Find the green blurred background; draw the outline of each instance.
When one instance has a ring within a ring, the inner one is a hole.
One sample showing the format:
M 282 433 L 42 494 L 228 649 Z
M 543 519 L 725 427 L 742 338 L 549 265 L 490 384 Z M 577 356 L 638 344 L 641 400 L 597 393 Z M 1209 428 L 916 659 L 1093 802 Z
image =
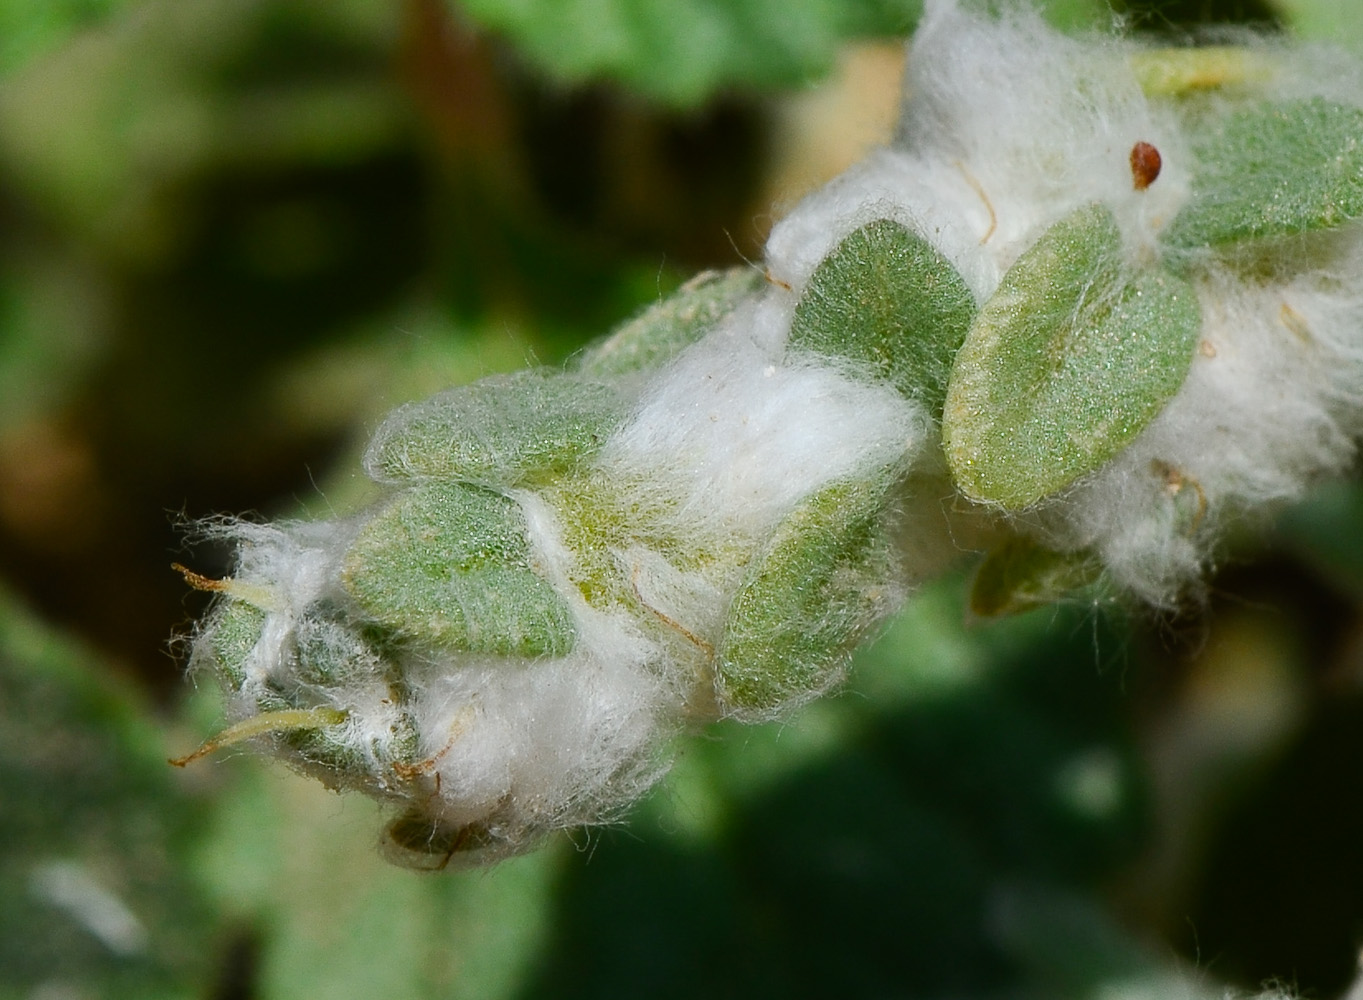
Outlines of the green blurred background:
M 1252 988 L 1272 979 L 1326 997 L 1352 981 L 1363 927 L 1363 488 L 1341 483 L 1236 539 L 1205 608 L 1172 618 L 1068 605 L 993 624 L 965 621 L 966 567 L 923 590 L 859 662 L 849 689 L 780 726 L 718 726 L 683 743 L 674 773 L 621 827 L 574 834 L 490 872 L 414 875 L 378 858 L 379 812 L 247 755 L 168 768 L 219 723 L 213 689 L 185 681 L 181 636 L 207 605 L 169 567 L 173 560 L 221 576 L 231 553 L 187 542 L 186 522 L 218 513 L 324 517 L 364 502 L 358 450 L 387 408 L 456 383 L 533 363 L 556 363 L 698 270 L 756 259 L 773 218 L 888 134 L 913 0 L 0 0 L 0 1000 L 116 998 L 958 997 L 1217 996 L 1221 982 Z M 1133 28 L 1178 37 L 1225 19 L 1363 46 L 1363 14 L 1332 0 L 1172 0 L 1121 7 Z M 1067 29 L 1112 21 L 1099 0 L 1052 0 L 1047 16 Z

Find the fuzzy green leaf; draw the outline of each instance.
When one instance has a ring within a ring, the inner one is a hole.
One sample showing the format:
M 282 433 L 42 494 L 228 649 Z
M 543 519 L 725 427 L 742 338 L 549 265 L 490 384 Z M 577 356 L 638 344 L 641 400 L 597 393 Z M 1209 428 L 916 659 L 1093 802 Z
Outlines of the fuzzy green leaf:
M 878 521 L 884 484 L 866 482 L 836 484 L 822 489 L 803 501 L 783 520 L 749 568 L 729 610 L 715 662 L 717 688 L 724 703 L 739 714 L 767 712 L 803 695 L 824 690 L 865 629 L 885 612 L 891 596 L 884 582 L 891 577 L 889 547 Z
M 940 412 L 953 359 L 965 336 L 975 312 L 974 298 L 955 268 L 923 238 L 892 220 L 877 220 L 850 233 L 815 269 L 796 308 L 789 339 L 791 347 L 866 363 L 905 395 L 918 398 L 934 412 Z
M 362 784 L 370 775 L 373 763 L 356 743 L 347 737 L 343 721 L 320 720 L 322 724 L 287 725 L 277 729 L 268 726 L 253 734 L 251 738 L 268 738 L 289 749 L 299 762 L 314 769 L 316 774 L 332 781 L 340 779 L 348 783 Z M 306 707 L 302 691 L 285 692 L 270 683 L 269 692 L 258 701 L 259 714 L 244 720 L 242 724 L 257 724 L 267 721 L 270 716 L 303 712 L 309 715 L 318 708 L 314 705 Z M 237 727 L 233 726 L 215 736 L 196 753 L 213 744 L 215 751 L 236 742 L 235 738 L 219 743 Z
M 229 599 L 218 607 L 207 627 L 208 648 L 212 654 L 215 668 L 221 672 L 223 679 L 232 690 L 240 689 L 246 678 L 246 667 L 252 652 L 261 636 L 267 616 L 265 612 L 242 600 Z
M 325 618 L 309 618 L 299 621 L 295 628 L 295 641 L 299 679 L 307 684 L 322 687 L 341 687 L 359 685 L 384 673 L 379 655 L 365 639 L 357 635 L 345 624 Z
M 702 337 L 742 301 L 763 286 L 762 276 L 747 268 L 736 268 L 724 272 L 705 271 L 687 282 L 671 296 L 652 306 L 585 351 L 577 369 L 586 376 L 609 376 L 656 368 Z
M 1114 456 L 1140 432 L 1178 390 L 1186 376 L 1201 323 L 1192 286 L 1165 271 L 1143 271 L 1124 277 L 1120 257 L 1120 234 L 1109 210 L 1096 205 L 1080 209 L 1051 227 L 1007 272 L 994 296 L 982 307 L 954 363 L 943 420 L 944 448 L 958 484 L 967 497 L 1015 509 L 1025 507 L 1061 489 Z
M 570 610 L 549 584 L 531 569 L 524 516 L 514 501 L 490 490 L 462 484 L 428 484 L 407 490 L 369 521 L 348 552 L 343 569 L 344 585 L 367 615 L 404 638 L 507 656 L 557 656 L 570 650 L 576 638 Z
M 1246 239 L 1282 236 L 1336 226 L 1363 215 L 1363 109 L 1341 105 L 1319 98 L 1267 103 L 1236 112 L 1198 145 L 1192 198 L 1173 221 L 1164 239 L 1169 246 L 1182 249 L 1222 245 Z
M 1101 567 L 1088 554 L 1059 552 L 1042 547 L 1028 540 L 1014 537 L 989 552 L 976 572 L 970 597 L 971 610 L 978 615 L 992 617 L 1016 614 L 1054 603 L 1081 589 L 1095 584 L 1101 573 Z
M 378 482 L 442 479 L 506 486 L 558 475 L 598 450 L 626 412 L 627 404 L 613 384 L 582 376 L 537 368 L 508 375 L 489 377 L 400 408 L 379 428 L 363 460 L 368 474 Z

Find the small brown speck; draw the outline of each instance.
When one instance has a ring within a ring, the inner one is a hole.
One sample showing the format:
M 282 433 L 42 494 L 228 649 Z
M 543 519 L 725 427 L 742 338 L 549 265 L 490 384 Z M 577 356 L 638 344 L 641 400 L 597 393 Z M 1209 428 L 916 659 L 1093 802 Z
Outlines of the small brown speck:
M 1140 140 L 1132 148 L 1130 155 L 1130 162 L 1133 178 L 1134 190 L 1142 191 L 1149 187 L 1158 177 L 1162 166 L 1162 157 L 1154 145 Z
M 1210 341 L 1206 340 L 1202 340 L 1199 344 L 1199 352 L 1203 357 L 1210 358 L 1216 357 L 1218 352 L 1214 344 Z

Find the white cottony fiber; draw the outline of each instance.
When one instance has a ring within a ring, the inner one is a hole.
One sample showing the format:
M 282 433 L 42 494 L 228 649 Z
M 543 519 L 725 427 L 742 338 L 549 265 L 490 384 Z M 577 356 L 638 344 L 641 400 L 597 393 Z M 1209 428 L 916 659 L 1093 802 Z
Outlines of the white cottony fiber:
M 601 467 L 622 482 L 637 483 L 640 490 L 657 491 L 674 504 L 672 517 L 679 526 L 703 536 L 752 540 L 771 530 L 774 520 L 805 495 L 825 485 L 896 461 L 918 448 L 926 431 L 921 410 L 887 386 L 855 383 L 834 367 L 797 361 L 787 364 L 744 337 L 740 315 L 680 358 L 647 389 L 635 418 L 610 440 L 601 458 Z
M 1152 229 L 1170 218 L 1187 195 L 1186 150 L 1189 140 L 1176 125 L 1171 112 L 1147 101 L 1123 58 L 1133 47 L 1117 38 L 1071 39 L 1049 29 L 1036 12 L 1022 6 L 996 20 L 973 16 L 951 2 L 930 2 L 913 44 L 905 84 L 906 98 L 896 145 L 940 167 L 955 166 L 977 190 L 961 201 L 958 213 L 975 220 L 976 237 L 1001 272 L 1047 227 L 1072 210 L 1097 201 L 1113 209 L 1133 246 L 1149 242 Z M 1165 155 L 1159 183 L 1140 193 L 1133 189 L 1128 154 L 1136 141 L 1150 142 Z M 983 199 L 990 208 L 981 219 L 978 205 Z
M 610 819 L 665 771 L 664 743 L 685 720 L 724 714 L 708 662 L 721 638 L 729 600 L 764 540 L 799 502 L 831 483 L 877 479 L 908 466 L 927 438 L 923 408 L 882 384 L 855 380 L 839 364 L 784 357 L 783 343 L 763 334 L 761 318 L 789 314 L 785 306 L 754 301 L 664 367 L 643 387 L 634 410 L 560 492 L 504 488 L 524 515 L 532 569 L 553 587 L 573 616 L 574 648 L 559 658 L 521 658 L 439 648 L 417 641 L 375 644 L 347 588 L 346 551 L 364 527 L 364 518 L 327 524 L 237 527 L 242 553 L 230 596 L 266 613 L 242 666 L 249 676 L 232 700 L 239 716 L 268 711 L 278 702 L 343 710 L 348 719 L 327 733 L 361 763 L 333 763 L 309 745 L 293 752 L 276 736 L 278 750 L 328 783 L 415 805 L 436 830 L 471 831 L 458 850 L 494 858 L 532 843 L 547 830 Z M 600 527 L 588 550 L 571 530 L 575 511 L 554 498 L 581 494 L 628 513 L 635 523 Z M 212 624 L 197 642 L 196 659 L 211 666 L 224 662 Z M 329 665 L 327 683 L 311 681 L 307 649 Z M 581 583 L 606 573 L 605 593 L 588 596 Z M 417 742 L 404 750 L 397 734 L 406 726 Z M 440 413 L 429 406 L 422 412 L 445 433 Z
M 1228 527 L 1348 466 L 1363 424 L 1363 228 L 1357 220 L 1232 251 L 1161 243 L 1194 193 L 1201 116 L 1241 102 L 1318 96 L 1358 104 L 1360 70 L 1347 56 L 1236 39 L 1274 66 L 1270 79 L 1192 95 L 1146 96 L 1133 63 L 1142 46 L 1121 36 L 1062 37 L 1024 6 L 987 18 L 948 0 L 930 0 L 909 56 L 904 109 L 894 142 L 807 199 L 772 231 L 765 262 L 770 283 L 733 301 L 678 310 L 656 344 L 630 342 L 610 357 L 652 359 L 622 376 L 541 370 L 488 380 L 401 409 L 382 426 L 365 460 L 384 500 L 353 518 L 314 524 L 217 526 L 239 546 L 238 567 L 216 612 L 195 639 L 194 663 L 224 676 L 234 721 L 255 719 L 271 750 L 335 787 L 360 789 L 406 812 L 389 833 L 399 852 L 440 866 L 453 855 L 497 858 L 526 848 L 551 830 L 613 819 L 667 768 L 669 739 L 688 724 L 718 717 L 777 718 L 838 681 L 850 649 L 925 571 L 914 559 L 953 548 L 960 537 L 1015 535 L 1098 564 L 1112 589 L 1167 608 L 1195 591 Z M 888 218 L 920 236 L 958 272 L 976 307 L 988 303 L 1013 265 L 1059 220 L 1097 203 L 1116 221 L 1124 270 L 1167 265 L 1194 289 L 1202 319 L 1186 380 L 1160 397 L 1161 409 L 1086 472 L 1022 510 L 919 490 L 947 482 L 943 411 L 881 378 L 864 353 L 835 358 L 786 345 L 802 293 L 821 264 L 853 230 Z M 1159 150 L 1159 176 L 1135 184 L 1131 153 L 1139 142 Z M 452 547 L 434 511 L 453 511 L 479 543 Z M 628 328 L 630 337 L 650 336 L 647 315 Z
M 1106 466 L 1016 521 L 1051 547 L 1097 553 L 1112 583 L 1153 603 L 1171 606 L 1206 569 L 1224 524 L 1275 501 L 1295 499 L 1320 476 L 1338 472 L 1352 461 L 1363 392 L 1363 273 L 1359 224 L 1284 242 L 1275 248 L 1283 278 L 1257 277 L 1249 265 L 1219 262 L 1210 252 L 1196 281 L 1204 325 L 1186 384 L 1133 444 Z M 994 20 L 969 14 L 954 2 L 931 2 L 912 47 L 897 148 L 865 171 L 874 199 L 884 202 L 888 156 L 905 177 L 902 212 L 924 221 L 939 218 L 970 220 L 970 241 L 962 242 L 960 226 L 923 224 L 917 230 L 956 265 L 981 300 L 988 297 L 1005 270 L 1041 231 L 1075 208 L 1098 201 L 1113 210 L 1132 260 L 1148 259 L 1162 231 L 1188 199 L 1195 125 L 1180 120 L 1172 103 L 1145 99 L 1127 61 L 1139 46 L 1121 39 L 1077 40 L 1058 35 L 1025 7 Z M 1322 96 L 1358 105 L 1359 66 L 1335 52 L 1295 51 L 1242 37 L 1236 40 L 1274 59 L 1273 99 Z M 1134 190 L 1128 156 L 1136 141 L 1154 144 L 1163 158 L 1158 180 L 1145 190 Z M 965 192 L 938 179 L 953 167 L 978 190 Z M 1309 68 L 1317 57 L 1334 72 Z
M 1323 475 L 1341 472 L 1352 459 L 1363 406 L 1363 360 L 1358 341 L 1341 340 L 1339 334 L 1363 331 L 1363 289 L 1357 276 L 1363 263 L 1357 248 L 1341 248 L 1340 263 L 1354 262 L 1352 289 L 1331 272 L 1308 273 L 1286 282 L 1249 286 L 1222 270 L 1208 274 L 1199 289 L 1204 323 L 1199 350 L 1183 388 L 1135 442 L 1119 457 L 1041 513 L 1052 542 L 1066 548 L 1096 547 L 1113 579 L 1155 604 L 1170 604 L 1205 565 L 1224 520 L 1248 515 L 1267 504 L 1296 499 Z M 1176 505 L 1191 502 L 1193 522 L 1175 516 Z

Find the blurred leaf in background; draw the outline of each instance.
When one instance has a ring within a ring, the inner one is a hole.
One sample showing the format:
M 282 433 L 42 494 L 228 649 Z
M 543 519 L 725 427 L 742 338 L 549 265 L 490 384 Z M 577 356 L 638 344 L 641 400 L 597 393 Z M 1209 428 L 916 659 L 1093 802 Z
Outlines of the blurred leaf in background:
M 675 772 L 630 825 L 631 836 L 604 834 L 590 865 L 574 867 L 558 904 L 557 934 L 528 997 L 627 995 L 641 981 L 657 996 L 987 996 L 1020 983 L 1021 956 L 990 926 L 1006 885 L 1027 883 L 1084 892 L 1131 859 L 1143 840 L 1147 802 L 1111 672 L 1122 668 L 1120 645 L 1084 608 L 1050 621 L 1035 617 L 986 633 L 962 634 L 958 624 L 963 581 L 954 578 L 923 593 L 880 641 L 859 656 L 850 693 L 812 707 L 791 727 L 717 726 L 711 738 L 688 746 Z M 1094 670 L 1094 642 L 1115 658 Z
M 1363 20 L 1351 5 L 1333 0 L 1277 0 L 1278 12 L 1297 34 L 1304 38 L 1346 47 L 1358 52 L 1363 46 Z
M 165 766 L 164 735 L 151 720 L 141 699 L 85 650 L 40 625 L 6 589 L 0 596 L 0 846 L 0 996 L 204 997 L 220 963 L 218 919 L 186 862 L 187 847 L 201 824 L 175 775 Z
M 133 4 L 116 0 L 7 0 L 0 9 L 0 73 L 8 73 L 64 44 L 74 35 L 101 21 L 118 9 Z
M 727 89 L 788 87 L 803 84 L 830 69 L 839 44 L 849 38 L 874 35 L 908 35 L 921 11 L 921 0 L 740 0 L 722 5 L 703 0 L 660 0 L 646 5 L 625 0 L 458 0 L 449 6 L 504 37 L 551 76 L 568 84 L 603 78 L 612 79 L 649 98 L 682 106 L 695 106 Z

